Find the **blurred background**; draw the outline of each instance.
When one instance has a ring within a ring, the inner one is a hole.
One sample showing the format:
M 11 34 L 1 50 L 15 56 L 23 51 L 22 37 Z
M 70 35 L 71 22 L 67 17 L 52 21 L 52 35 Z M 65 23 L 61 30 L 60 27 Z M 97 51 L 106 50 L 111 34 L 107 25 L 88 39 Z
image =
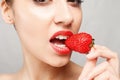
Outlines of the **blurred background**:
M 120 0 L 84 0 L 83 4 L 82 2 L 83 16 L 83 22 L 81 26 L 80 32 L 84 31 L 89 33 L 92 34 L 95 39 L 95 44 L 103 45 L 106 46 L 112 50 L 118 53 L 118 54 L 120 58 L 120 35 L 119 37 L 120 31 Z M 0 16 L 0 73 L 10 73 L 18 71 L 21 68 L 23 60 L 21 48 L 19 40 L 15 30 L 13 26 L 5 23 L 1 17 L 1 13 Z M 76 52 L 75 51 L 72 55 L 72 56 L 71 60 L 83 66 L 86 60 L 85 55 L 80 54 Z M 101 59 L 98 61 L 100 62 L 103 60 Z

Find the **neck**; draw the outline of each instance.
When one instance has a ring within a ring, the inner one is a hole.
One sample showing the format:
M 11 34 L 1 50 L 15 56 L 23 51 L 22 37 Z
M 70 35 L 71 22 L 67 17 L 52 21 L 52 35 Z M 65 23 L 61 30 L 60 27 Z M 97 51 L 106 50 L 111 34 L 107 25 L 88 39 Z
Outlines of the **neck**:
M 32 56 L 31 56 L 27 54 L 28 55 L 25 55 L 24 61 L 24 65 L 22 71 L 21 71 L 23 75 L 23 77 L 24 79 L 21 79 L 23 80 L 25 79 L 26 80 L 65 80 L 63 79 L 66 75 L 65 74 L 69 75 L 68 74 L 69 72 L 67 71 L 70 71 L 68 67 L 70 64 L 67 65 L 63 67 L 53 67 L 45 63 L 40 61 L 41 60 L 38 60 Z M 60 79 L 57 79 L 58 78 Z

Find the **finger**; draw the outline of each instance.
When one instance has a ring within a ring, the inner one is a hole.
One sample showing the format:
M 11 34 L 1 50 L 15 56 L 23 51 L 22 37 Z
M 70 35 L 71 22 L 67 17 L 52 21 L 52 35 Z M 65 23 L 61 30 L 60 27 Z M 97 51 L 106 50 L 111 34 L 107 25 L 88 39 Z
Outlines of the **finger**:
M 92 69 L 96 66 L 96 63 L 97 59 L 91 60 L 87 59 L 86 63 L 79 78 L 79 80 L 83 80 L 85 78 L 87 78 L 85 77 L 89 74 L 87 73 L 90 73 Z
M 91 72 L 91 74 L 90 72 L 87 78 L 89 80 L 90 80 L 101 74 L 107 70 L 109 66 L 109 63 L 105 61 L 105 62 L 102 63 L 95 67 Z
M 100 48 L 102 52 L 101 51 L 102 55 L 101 53 L 102 56 L 100 57 L 103 57 L 107 59 L 107 60 L 110 64 L 110 66 L 112 66 L 114 70 L 115 70 L 118 75 L 119 75 L 119 61 L 118 54 L 117 53 L 112 51 L 106 47 L 105 46 L 95 45 L 95 48 Z M 99 51 L 98 50 L 98 52 L 99 52 Z
M 110 64 L 107 61 L 100 64 L 93 69 L 92 72 L 89 74 L 87 78 L 88 80 L 91 80 L 99 76 L 99 75 L 103 74 L 106 71 L 109 72 L 109 75 L 111 75 L 111 76 L 109 76 L 110 77 L 110 79 L 112 78 L 114 80 L 115 79 L 117 80 L 116 78 L 120 77 L 116 74 L 115 70 L 113 69 L 113 67 L 110 66 Z M 117 77 L 115 78 L 115 77 Z M 104 75 L 105 76 L 105 75 Z M 105 79 L 106 80 L 106 79 Z
M 110 65 L 114 70 L 116 75 L 119 76 L 119 61 L 117 57 L 116 59 L 112 59 L 108 60 L 108 61 Z
M 111 74 L 107 71 L 106 71 L 104 72 L 96 77 L 96 78 L 93 79 L 96 80 L 109 80 L 109 77 L 113 75 L 109 75 Z M 114 78 L 113 80 L 115 80 Z
M 110 64 L 110 66 L 112 66 L 118 75 L 119 73 L 119 61 L 117 53 L 113 52 L 107 48 L 103 46 L 95 45 L 94 48 L 90 49 L 93 51 L 87 55 L 88 60 L 89 59 L 93 59 L 97 57 L 102 57 L 107 59 L 107 60 Z
M 117 56 L 117 54 L 116 54 L 107 48 L 103 46 L 94 45 L 92 49 L 94 52 L 89 53 L 87 56 L 87 58 L 92 59 L 99 57 L 108 58 L 106 59 L 116 58 Z
M 119 77 L 116 76 L 112 74 L 108 71 L 106 71 L 94 78 L 94 80 L 120 80 Z

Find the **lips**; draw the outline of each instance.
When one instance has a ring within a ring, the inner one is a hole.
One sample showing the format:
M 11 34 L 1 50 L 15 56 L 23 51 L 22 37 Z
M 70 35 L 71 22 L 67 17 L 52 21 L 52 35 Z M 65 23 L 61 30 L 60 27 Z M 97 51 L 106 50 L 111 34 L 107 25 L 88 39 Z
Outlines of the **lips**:
M 59 31 L 55 33 L 50 39 L 51 46 L 53 49 L 54 50 L 59 54 L 62 55 L 66 55 L 71 53 L 71 51 L 65 44 L 65 40 L 72 35 L 74 34 L 70 31 Z

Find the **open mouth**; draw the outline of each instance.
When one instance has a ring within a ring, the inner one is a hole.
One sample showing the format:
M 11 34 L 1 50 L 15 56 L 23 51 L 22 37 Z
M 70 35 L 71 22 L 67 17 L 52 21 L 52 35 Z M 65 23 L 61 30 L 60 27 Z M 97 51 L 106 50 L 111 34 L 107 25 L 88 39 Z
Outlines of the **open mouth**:
M 74 34 L 70 31 L 60 31 L 56 33 L 51 37 L 50 42 L 52 44 L 52 48 L 57 52 L 61 54 L 69 54 L 71 51 L 65 44 L 66 39 L 70 37 L 70 36 Z
M 67 36 L 66 36 L 61 35 L 57 36 L 49 41 L 56 46 L 60 47 L 61 48 L 66 47 L 65 42 L 65 40 L 69 37 Z

